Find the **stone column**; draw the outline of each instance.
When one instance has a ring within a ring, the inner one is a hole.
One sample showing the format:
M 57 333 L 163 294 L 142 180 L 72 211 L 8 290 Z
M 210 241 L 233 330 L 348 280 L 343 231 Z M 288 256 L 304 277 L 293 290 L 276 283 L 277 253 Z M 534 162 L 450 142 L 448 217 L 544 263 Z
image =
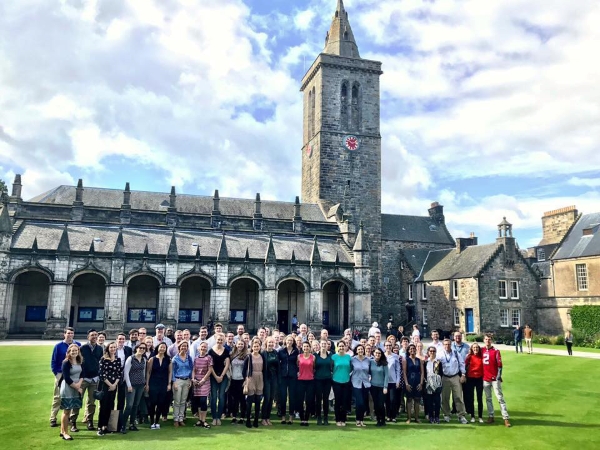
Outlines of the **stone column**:
M 70 313 L 71 294 L 72 286 L 67 283 L 69 268 L 69 256 L 57 256 L 55 263 L 54 276 L 54 281 L 50 283 L 49 290 L 46 327 L 43 337 L 45 339 L 61 339 L 64 335 L 64 328 L 68 325 Z
M 258 305 L 260 313 L 257 328 L 261 326 L 267 326 L 272 329 L 277 323 L 277 300 L 278 290 L 275 285 L 276 281 L 276 263 L 265 263 L 264 270 L 264 275 L 263 279 L 264 283 L 264 287 L 259 292 L 259 305 Z
M 110 338 L 115 338 L 117 333 L 123 331 L 126 323 L 127 307 L 127 287 L 124 283 L 124 269 L 125 263 L 123 258 L 113 258 L 111 269 L 111 283 L 106 286 L 105 296 L 104 325 L 105 330 Z
M 206 320 L 207 323 L 211 316 L 214 322 L 221 322 L 224 329 L 228 329 L 230 314 L 230 290 L 227 285 L 228 281 L 229 265 L 227 261 L 223 262 L 217 262 L 216 279 L 215 285 L 211 291 L 210 308 L 210 316 Z
M 319 265 L 311 265 L 310 284 L 309 290 L 305 294 L 305 300 L 307 307 L 307 319 L 309 327 L 313 330 L 320 330 L 323 326 L 323 290 L 321 289 L 322 279 L 322 267 Z
M 9 330 L 10 324 L 10 311 L 11 299 L 13 291 L 13 286 L 7 282 L 3 281 L 0 284 L 0 339 L 6 339 Z
M 167 261 L 165 268 L 165 285 L 160 287 L 157 321 L 158 321 L 168 326 L 176 327 L 178 318 L 180 297 L 180 289 L 177 284 L 178 270 L 178 263 L 175 261 Z

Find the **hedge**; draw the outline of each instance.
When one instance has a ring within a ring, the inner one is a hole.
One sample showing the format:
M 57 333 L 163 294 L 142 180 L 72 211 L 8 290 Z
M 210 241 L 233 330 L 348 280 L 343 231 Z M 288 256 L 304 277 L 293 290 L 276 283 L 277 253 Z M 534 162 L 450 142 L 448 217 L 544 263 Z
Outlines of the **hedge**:
M 600 306 L 584 305 L 572 307 L 570 314 L 571 314 L 572 329 L 577 330 L 577 334 L 573 332 L 574 337 L 582 339 L 589 342 L 594 337 L 600 333 Z

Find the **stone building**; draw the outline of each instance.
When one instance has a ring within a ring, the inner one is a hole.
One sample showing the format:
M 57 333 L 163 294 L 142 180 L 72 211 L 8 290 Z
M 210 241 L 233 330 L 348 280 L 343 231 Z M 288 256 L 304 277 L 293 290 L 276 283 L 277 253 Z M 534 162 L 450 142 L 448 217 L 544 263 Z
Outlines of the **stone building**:
M 415 298 L 418 321 L 427 331 L 432 329 L 451 330 L 462 330 L 468 333 L 500 332 L 525 323 L 535 326 L 536 321 L 535 308 L 538 291 L 538 277 L 521 253 L 512 234 L 512 225 L 504 219 L 498 226 L 499 235 L 494 244 L 478 245 L 478 239 L 473 234 L 468 238 L 457 238 L 455 247 L 450 249 L 407 249 L 403 251 L 406 271 L 408 275 L 404 280 L 409 290 L 409 298 Z
M 533 266 L 539 273 L 541 277 L 540 297 L 537 304 L 538 328 L 539 332 L 552 335 L 561 334 L 571 327 L 569 311 L 574 305 L 600 305 L 600 237 L 600 213 L 579 214 L 574 205 L 545 213 L 542 219 L 543 237 L 539 245 L 529 250 L 534 260 Z M 549 250 L 548 244 L 553 245 Z

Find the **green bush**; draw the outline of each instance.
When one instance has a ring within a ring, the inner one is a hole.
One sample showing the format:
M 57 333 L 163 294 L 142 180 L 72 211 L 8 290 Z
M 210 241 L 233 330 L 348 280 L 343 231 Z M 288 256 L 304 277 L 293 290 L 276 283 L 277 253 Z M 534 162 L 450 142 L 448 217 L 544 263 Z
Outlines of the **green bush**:
M 564 335 L 559 335 L 555 337 L 555 344 L 553 345 L 557 345 L 564 346 L 565 344 L 565 342 Z
M 466 337 L 467 342 L 476 342 L 480 343 L 483 342 L 483 335 L 479 334 L 471 334 Z
M 582 305 L 578 306 L 574 306 L 570 312 L 572 325 L 573 329 L 576 329 L 584 335 L 588 337 L 593 336 L 600 333 L 600 306 L 586 305 Z

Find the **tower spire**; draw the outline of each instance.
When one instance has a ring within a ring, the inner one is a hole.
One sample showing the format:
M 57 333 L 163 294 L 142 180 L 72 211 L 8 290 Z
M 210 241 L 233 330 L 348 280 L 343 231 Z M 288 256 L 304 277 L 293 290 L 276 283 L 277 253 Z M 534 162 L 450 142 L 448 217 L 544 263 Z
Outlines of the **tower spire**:
M 328 33 L 325 40 L 325 46 L 323 53 L 331 54 L 345 57 L 360 58 L 359 52 L 348 18 L 348 14 L 344 6 L 343 0 L 338 0 L 336 10 Z

